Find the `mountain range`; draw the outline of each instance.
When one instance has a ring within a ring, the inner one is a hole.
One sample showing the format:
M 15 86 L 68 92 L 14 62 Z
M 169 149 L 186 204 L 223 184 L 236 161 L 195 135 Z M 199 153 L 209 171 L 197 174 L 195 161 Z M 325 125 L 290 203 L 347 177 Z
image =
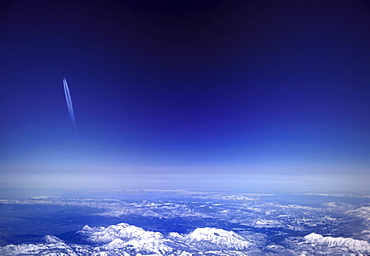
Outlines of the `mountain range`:
M 234 232 L 215 228 L 197 228 L 191 233 L 182 235 L 175 232 L 172 232 L 165 236 L 159 232 L 147 231 L 139 227 L 125 223 L 121 223 L 105 227 L 94 227 L 84 226 L 83 229 L 77 232 L 87 244 L 85 245 L 67 244 L 57 237 L 49 235 L 45 236 L 42 243 L 32 244 L 8 245 L 4 247 L 0 248 L 0 255 L 21 255 L 25 254 L 38 255 L 122 255 L 179 255 L 183 256 L 206 253 L 210 255 L 234 255 L 237 250 L 239 255 L 247 255 L 246 251 L 253 249 L 253 244 Z

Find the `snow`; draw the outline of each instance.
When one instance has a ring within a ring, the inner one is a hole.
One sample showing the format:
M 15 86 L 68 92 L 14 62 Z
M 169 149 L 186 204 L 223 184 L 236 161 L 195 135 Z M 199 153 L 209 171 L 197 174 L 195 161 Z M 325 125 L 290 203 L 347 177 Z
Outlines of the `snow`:
M 105 243 L 113 241 L 115 238 L 128 239 L 138 238 L 139 239 L 148 239 L 146 240 L 155 239 L 163 239 L 162 233 L 156 232 L 146 231 L 139 227 L 138 227 L 124 223 L 121 223 L 116 225 L 111 225 L 106 228 L 102 227 L 96 228 L 92 228 L 86 225 L 79 233 L 83 234 L 83 235 L 87 236 L 90 241 L 98 243 Z
M 121 255 L 125 256 L 133 254 L 136 255 L 173 255 L 188 256 L 193 255 L 192 252 L 201 253 L 210 253 L 216 255 L 246 255 L 236 250 L 245 250 L 253 247 L 251 243 L 247 241 L 241 236 L 232 231 L 228 231 L 221 229 L 207 227 L 203 228 L 198 228 L 188 234 L 182 235 L 175 232 L 170 233 L 166 238 L 159 232 L 145 231 L 144 229 L 125 223 L 121 223 L 105 227 L 94 227 L 84 226 L 82 230 L 77 233 L 81 235 L 87 240 L 96 244 L 95 246 L 85 245 L 65 244 L 64 241 L 54 236 L 49 235 L 44 237 L 45 243 L 31 244 L 11 245 L 0 247 L 0 255 L 20 255 L 25 254 L 36 255 L 40 254 L 45 255 L 101 255 Z
M 280 221 L 272 220 L 262 219 L 257 220 L 254 224 L 255 227 L 261 228 L 265 228 L 280 227 L 284 227 L 284 226 Z
M 345 213 L 350 214 L 352 214 L 358 217 L 365 219 L 366 221 L 370 221 L 370 207 L 364 206 L 358 209 L 354 210 L 349 210 Z
M 4 247 L 0 247 L 0 255 L 50 255 L 67 256 L 71 255 L 72 256 L 77 256 L 77 255 L 74 250 L 63 242 L 57 242 L 59 243 L 47 244 L 27 244 L 13 245 L 9 245 Z M 44 253 L 47 252 L 47 254 Z
M 44 241 L 47 243 L 54 243 L 52 244 L 59 243 L 63 243 L 63 240 L 62 240 L 55 236 L 50 235 L 46 235 L 44 238 Z
M 369 242 L 361 240 L 351 239 L 353 238 L 333 237 L 329 237 L 331 236 L 325 237 L 323 236 L 315 233 L 311 233 L 311 234 L 305 236 L 304 239 L 308 242 L 317 245 L 319 245 L 331 247 L 344 247 L 354 252 L 361 253 L 369 253 L 370 251 L 370 246 Z
M 80 244 L 67 243 L 57 237 L 49 235 L 40 240 L 42 233 L 34 239 L 35 243 L 0 246 L 0 255 L 91 255 L 95 256 L 164 255 L 168 256 L 213 255 L 307 255 L 370 255 L 370 204 L 365 202 L 331 202 L 329 197 L 327 203 L 318 202 L 312 206 L 295 204 L 296 198 L 290 201 L 285 198 L 286 204 L 270 199 L 253 198 L 253 200 L 231 196 L 211 195 L 197 200 L 181 198 L 177 199 L 152 201 L 148 200 L 85 199 L 39 198 L 21 201 L 20 204 L 75 206 L 84 206 L 101 209 L 87 214 L 107 217 L 113 214 L 123 220 L 135 217 L 134 223 L 143 223 L 142 227 L 123 223 L 107 226 L 85 226 L 75 234 L 66 234 L 67 239 L 75 239 Z M 19 202 L 0 200 L 0 204 L 18 204 Z M 65 233 L 50 231 L 52 235 Z M 84 223 L 78 223 L 82 227 Z
M 193 232 L 186 236 L 186 239 L 191 242 L 207 242 L 214 245 L 226 247 L 226 248 L 243 249 L 250 247 L 251 243 L 245 240 L 244 238 L 232 231 L 227 231 L 222 229 L 212 228 L 207 227 L 205 228 L 196 228 Z
M 102 227 L 97 228 L 93 228 L 86 226 L 79 232 L 88 238 L 87 239 L 95 243 L 109 243 L 104 245 L 104 249 L 129 248 L 134 249 L 138 251 L 143 251 L 153 253 L 164 253 L 171 250 L 171 248 L 165 244 L 165 240 L 162 234 L 158 232 L 146 231 L 142 228 L 127 224 L 128 223 L 122 223 L 115 225 L 111 225 L 106 228 Z

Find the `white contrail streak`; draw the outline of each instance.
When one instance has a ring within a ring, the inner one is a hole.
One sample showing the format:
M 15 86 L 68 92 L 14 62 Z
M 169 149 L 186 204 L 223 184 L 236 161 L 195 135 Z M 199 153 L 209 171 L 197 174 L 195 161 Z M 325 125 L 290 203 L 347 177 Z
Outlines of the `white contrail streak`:
M 72 102 L 68 86 L 67 81 L 64 77 L 63 79 L 63 81 L 65 96 L 66 100 L 70 116 L 72 122 L 75 128 L 75 119 L 74 115 Z

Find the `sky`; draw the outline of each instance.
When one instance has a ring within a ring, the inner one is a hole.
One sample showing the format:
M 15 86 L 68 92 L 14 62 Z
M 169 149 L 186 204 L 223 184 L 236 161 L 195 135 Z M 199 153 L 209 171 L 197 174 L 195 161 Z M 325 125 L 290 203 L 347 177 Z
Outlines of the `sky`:
M 121 1 L 45 1 L 0 1 L 0 98 L 0 190 L 4 197 L 22 190 L 25 196 L 34 193 L 51 193 L 80 189 L 143 189 L 234 190 L 245 192 L 278 191 L 285 192 L 320 191 L 369 193 L 370 163 L 370 6 L 367 1 L 251 1 L 190 0 L 160 1 L 131 0 Z M 74 112 L 75 124 L 71 121 L 64 93 L 63 78 L 68 82 Z

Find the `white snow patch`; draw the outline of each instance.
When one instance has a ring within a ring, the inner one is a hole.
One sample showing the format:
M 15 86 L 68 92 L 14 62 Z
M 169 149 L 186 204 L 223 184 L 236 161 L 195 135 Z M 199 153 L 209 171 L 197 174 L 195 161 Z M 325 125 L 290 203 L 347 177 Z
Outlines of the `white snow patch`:
M 358 253 L 370 253 L 370 245 L 367 241 L 352 239 L 353 238 L 333 237 L 324 237 L 321 235 L 315 233 L 311 233 L 311 234 L 305 236 L 304 239 L 308 242 L 317 245 L 332 247 L 343 247 L 347 248 L 352 251 Z
M 188 235 L 185 238 L 191 242 L 206 242 L 217 246 L 221 246 L 225 248 L 240 249 L 244 249 L 250 247 L 252 244 L 239 235 L 232 231 L 227 231 L 222 229 L 212 228 L 207 227 L 205 228 L 198 228 Z

